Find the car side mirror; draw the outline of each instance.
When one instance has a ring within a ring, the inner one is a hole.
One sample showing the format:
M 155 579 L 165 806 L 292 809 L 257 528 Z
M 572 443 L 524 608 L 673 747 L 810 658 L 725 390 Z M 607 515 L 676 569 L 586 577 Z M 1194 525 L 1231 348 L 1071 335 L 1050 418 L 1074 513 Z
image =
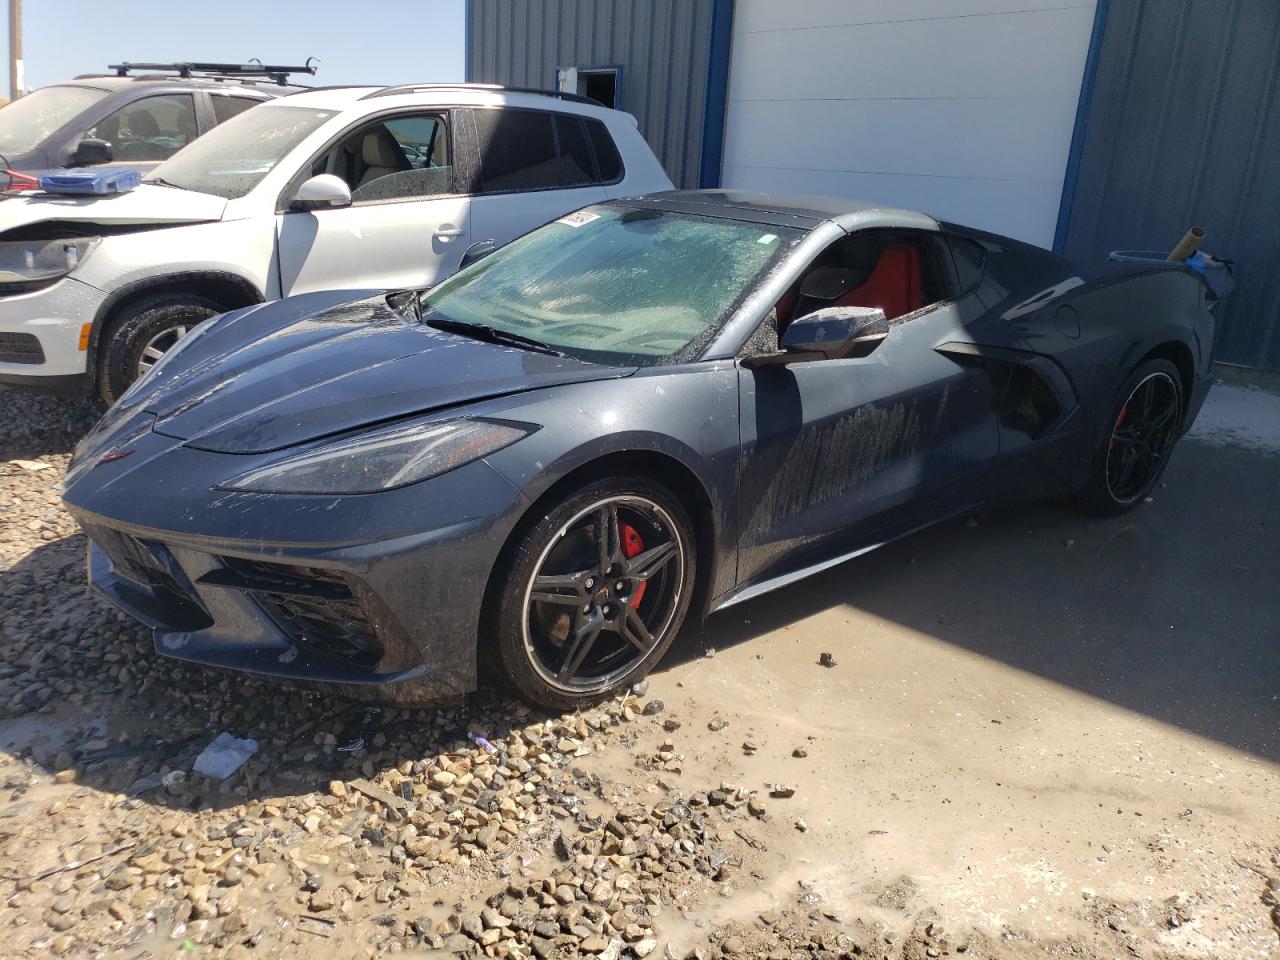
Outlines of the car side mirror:
M 781 345 L 784 351 L 791 354 L 816 355 L 816 359 L 839 359 L 862 352 L 883 340 L 889 334 L 889 326 L 883 310 L 877 307 L 829 307 L 814 311 L 792 321 L 781 338 Z
M 290 204 L 292 209 L 301 210 L 309 210 L 329 208 L 338 208 L 350 206 L 352 202 L 351 190 L 345 181 L 333 174 L 319 174 L 308 179 L 299 186 Z
M 459 268 L 461 270 L 486 257 L 497 249 L 496 241 L 492 239 L 475 242 L 464 252 Z
M 830 307 L 814 311 L 791 322 L 781 338 L 782 351 L 743 361 L 750 368 L 791 364 L 801 362 L 836 359 L 867 355 L 887 337 L 890 327 L 882 309 L 873 307 Z
M 110 142 L 96 138 L 85 138 L 78 143 L 71 158 L 72 166 L 89 166 L 112 162 L 113 158 L 113 148 Z

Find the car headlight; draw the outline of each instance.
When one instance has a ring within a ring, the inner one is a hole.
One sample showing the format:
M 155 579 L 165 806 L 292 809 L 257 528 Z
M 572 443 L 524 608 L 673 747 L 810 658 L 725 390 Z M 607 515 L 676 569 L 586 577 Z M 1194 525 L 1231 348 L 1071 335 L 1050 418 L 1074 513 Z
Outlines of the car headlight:
M 443 474 L 497 451 L 532 433 L 537 428 L 527 425 L 476 419 L 458 419 L 397 426 L 330 443 L 258 468 L 218 486 L 223 489 L 252 492 L 337 495 L 372 493 L 393 489 Z
M 48 240 L 14 241 L 0 241 L 0 288 L 36 287 L 54 282 L 75 270 L 100 242 L 97 236 Z

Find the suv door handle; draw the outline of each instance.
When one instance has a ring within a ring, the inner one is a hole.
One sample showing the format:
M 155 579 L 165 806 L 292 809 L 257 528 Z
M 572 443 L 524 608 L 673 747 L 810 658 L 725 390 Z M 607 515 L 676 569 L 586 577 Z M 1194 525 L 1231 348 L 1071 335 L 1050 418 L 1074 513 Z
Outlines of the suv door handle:
M 448 225 L 443 225 L 435 231 L 434 236 L 438 238 L 452 238 L 461 236 L 464 233 L 462 229 L 453 227 Z

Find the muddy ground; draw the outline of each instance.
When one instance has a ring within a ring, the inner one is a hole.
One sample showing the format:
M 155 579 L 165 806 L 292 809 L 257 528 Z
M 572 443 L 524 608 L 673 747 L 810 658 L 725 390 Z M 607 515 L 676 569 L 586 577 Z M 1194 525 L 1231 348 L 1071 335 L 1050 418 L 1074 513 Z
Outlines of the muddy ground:
M 414 955 L 713 957 L 1259 958 L 1280 956 L 1280 496 L 1280 449 L 1268 416 L 1279 398 L 1227 385 L 1216 390 L 1200 431 L 1181 444 L 1155 500 L 1128 518 L 1095 522 L 1052 505 L 993 512 L 926 532 L 690 628 L 644 689 L 577 716 L 547 717 L 487 692 L 439 712 L 378 711 L 303 691 L 178 666 L 155 657 L 144 634 L 84 591 L 81 536 L 58 506 L 55 485 L 90 411 L 62 402 L 0 392 L 0 957 L 363 957 L 391 951 Z M 193 757 L 221 731 L 259 740 L 259 752 L 225 783 L 191 771 Z

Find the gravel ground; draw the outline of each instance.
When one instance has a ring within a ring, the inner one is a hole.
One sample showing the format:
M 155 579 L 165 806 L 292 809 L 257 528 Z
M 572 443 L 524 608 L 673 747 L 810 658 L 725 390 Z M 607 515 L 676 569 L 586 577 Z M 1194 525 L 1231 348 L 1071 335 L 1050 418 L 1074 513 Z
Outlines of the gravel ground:
M 1166 939 L 1224 904 L 1193 893 L 1127 899 L 1086 893 L 1071 934 L 1053 937 L 1030 923 L 955 921 L 905 873 L 867 883 L 863 905 L 837 904 L 824 883 L 796 876 L 789 854 L 815 842 L 809 823 L 834 832 L 822 873 L 857 871 L 838 841 L 854 821 L 805 800 L 839 775 L 839 805 L 860 790 L 859 776 L 823 772 L 822 737 L 792 729 L 810 684 L 797 680 L 775 719 L 740 720 L 741 690 L 731 684 L 754 668 L 743 647 L 713 663 L 686 649 L 683 664 L 617 699 L 580 714 L 550 717 L 485 692 L 447 709 L 414 712 L 375 708 L 234 675 L 190 669 L 155 656 L 147 633 L 87 592 L 83 580 L 84 539 L 58 504 L 57 486 L 73 445 L 95 416 L 86 404 L 0 392 L 0 864 L 0 956 L 185 957 L 365 957 L 383 953 L 504 957 L 841 957 L 926 958 L 944 957 L 1227 956 L 1220 945 Z M 1228 917 L 1244 956 L 1280 955 L 1280 864 L 1270 847 L 1253 842 L 1231 880 L 1240 916 Z M 192 772 L 195 756 L 223 731 L 258 741 L 257 753 L 225 781 Z M 793 670 L 835 677 L 852 654 L 822 661 L 805 651 L 750 694 L 760 701 Z M 711 668 L 727 692 L 693 696 L 685 680 Z

